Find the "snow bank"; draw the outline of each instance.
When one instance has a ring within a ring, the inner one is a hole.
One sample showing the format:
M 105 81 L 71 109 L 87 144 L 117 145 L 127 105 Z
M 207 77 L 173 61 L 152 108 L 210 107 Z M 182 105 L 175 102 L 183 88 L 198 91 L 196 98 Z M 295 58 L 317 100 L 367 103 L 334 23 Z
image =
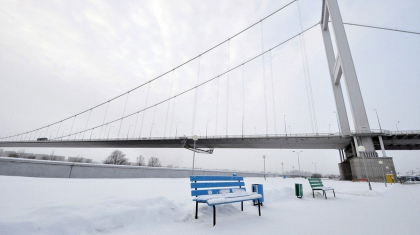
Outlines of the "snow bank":
M 367 183 L 323 180 L 325 186 L 335 188 L 336 197 L 330 192 L 326 201 L 318 191 L 312 199 L 312 192 L 306 179 L 293 179 L 267 178 L 267 182 L 260 178 L 245 178 L 247 191 L 251 191 L 251 183 L 263 183 L 265 199 L 261 217 L 258 216 L 258 208 L 253 206 L 251 202 L 244 202 L 244 212 L 240 211 L 240 203 L 229 204 L 217 206 L 217 226 L 212 228 L 212 208 L 203 203 L 199 205 L 199 220 L 194 219 L 195 204 L 190 197 L 189 179 L 49 179 L 0 176 L 0 234 L 152 234 L 239 234 L 405 234 L 417 234 L 420 229 L 420 185 L 390 185 L 386 188 L 382 183 L 372 183 L 373 191 L 368 190 Z M 303 183 L 304 198 L 299 199 L 294 196 L 294 183 Z

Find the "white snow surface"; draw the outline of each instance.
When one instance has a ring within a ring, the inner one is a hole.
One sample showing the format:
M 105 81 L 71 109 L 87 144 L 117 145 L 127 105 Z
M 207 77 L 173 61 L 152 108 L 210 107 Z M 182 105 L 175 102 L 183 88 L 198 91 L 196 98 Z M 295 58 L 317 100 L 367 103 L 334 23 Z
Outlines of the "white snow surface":
M 244 211 L 241 212 L 240 203 L 226 204 L 217 206 L 217 226 L 212 226 L 212 208 L 204 203 L 199 204 L 199 218 L 194 220 L 195 204 L 192 200 L 189 179 L 61 179 L 0 176 L 0 235 L 41 234 L 166 234 L 176 235 L 181 234 L 320 234 L 420 234 L 420 184 L 403 185 L 397 184 L 386 186 L 382 183 L 372 183 L 373 191 L 369 190 L 366 182 L 352 182 L 323 179 L 323 184 L 327 187 L 334 187 L 336 194 L 335 199 L 331 191 L 327 192 L 327 201 L 318 190 L 313 198 L 309 183 L 304 179 L 295 179 L 269 178 L 265 181 L 261 178 L 245 178 L 246 189 L 251 192 L 251 184 L 260 183 L 264 186 L 264 204 L 261 217 L 258 216 L 258 208 L 249 201 L 244 203 Z M 303 183 L 303 198 L 299 199 L 294 196 L 294 183 Z

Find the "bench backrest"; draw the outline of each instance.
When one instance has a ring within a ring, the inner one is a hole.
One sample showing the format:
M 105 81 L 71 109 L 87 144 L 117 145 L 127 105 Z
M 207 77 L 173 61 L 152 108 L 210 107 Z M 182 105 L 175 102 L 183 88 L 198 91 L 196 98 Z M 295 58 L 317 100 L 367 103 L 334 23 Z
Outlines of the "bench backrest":
M 214 194 L 231 193 L 236 191 L 241 190 L 245 191 L 245 184 L 242 177 L 233 175 L 235 176 L 190 176 L 191 186 L 191 196 L 210 195 Z
M 308 180 L 310 184 L 311 188 L 318 187 L 323 187 L 323 185 L 321 179 L 317 178 L 309 178 Z

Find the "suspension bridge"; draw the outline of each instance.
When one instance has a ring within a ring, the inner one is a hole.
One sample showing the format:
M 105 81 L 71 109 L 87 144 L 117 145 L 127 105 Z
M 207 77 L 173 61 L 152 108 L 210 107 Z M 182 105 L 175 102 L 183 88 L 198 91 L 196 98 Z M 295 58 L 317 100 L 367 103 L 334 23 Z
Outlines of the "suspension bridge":
M 373 158 L 378 156 L 375 150 L 381 150 L 386 158 L 385 150 L 420 150 L 420 131 L 404 131 L 372 130 L 368 121 L 344 26 L 363 27 L 375 30 L 386 30 L 402 33 L 420 35 L 420 33 L 369 25 L 357 24 L 343 22 L 337 0 L 322 0 L 322 11 L 320 15 L 320 21 L 307 28 L 303 28 L 301 11 L 298 0 L 293 0 L 265 17 L 198 55 L 150 80 L 134 88 L 90 108 L 60 120 L 24 132 L 2 136 L 0 140 L 0 147 L 93 148 L 184 148 L 203 153 L 211 153 L 218 148 L 290 149 L 337 149 L 343 164 L 362 155 Z M 287 130 L 286 115 L 280 118 L 276 114 L 276 102 L 274 86 L 272 54 L 274 50 L 299 39 L 308 105 L 311 132 L 299 134 Z M 311 30 L 320 30 L 323 38 L 336 109 L 338 133 L 319 133 L 316 111 L 304 34 Z M 264 107 L 263 116 L 264 133 L 246 133 L 244 126 L 252 126 L 252 121 L 247 121 L 245 109 L 249 105 L 246 101 L 245 83 L 248 83 L 245 69 L 260 60 L 263 73 L 259 75 L 264 100 L 257 104 Z M 296 7 L 299 18 L 299 32 L 270 47 L 264 46 L 264 23 L 272 17 L 291 7 Z M 231 45 L 234 40 L 250 30 L 260 30 L 261 52 L 236 64 L 231 64 Z M 200 73 L 206 65 L 202 61 L 205 56 L 221 48 L 227 49 L 227 68 L 219 73 L 204 79 Z M 209 97 L 208 102 L 215 106 L 213 121 L 216 125 L 212 134 L 208 134 L 208 126 L 210 119 L 205 115 L 198 115 L 197 106 L 199 89 L 207 89 L 210 83 L 216 91 L 213 97 Z M 179 72 L 186 66 L 196 66 L 195 83 L 189 87 L 179 86 L 183 89 L 175 89 L 175 74 L 180 73 L 183 77 L 186 72 Z M 178 133 L 178 127 L 183 119 L 176 116 L 177 109 L 181 109 L 181 115 L 191 115 L 191 122 L 183 123 L 191 126 L 189 135 Z M 342 88 L 342 82 L 345 82 L 355 130 L 351 130 Z M 169 89 L 169 95 L 164 97 L 160 94 L 153 94 L 151 87 L 162 80 Z M 111 118 L 110 106 L 123 104 L 119 117 Z M 141 108 L 128 113 L 127 104 L 130 98 L 136 101 L 136 106 Z M 231 96 L 242 97 L 240 104 L 229 102 Z M 160 137 L 154 130 L 158 125 L 164 128 Z M 240 132 L 229 130 L 232 123 L 240 127 Z M 146 111 L 151 115 L 151 122 L 145 126 Z M 198 135 L 197 148 L 192 148 L 194 135 Z M 192 110 L 191 114 L 182 112 L 184 106 L 189 106 Z M 361 145 L 365 146 L 367 152 L 361 153 L 356 149 Z M 222 79 L 226 87 L 219 87 Z M 243 89 L 231 89 L 232 85 Z M 153 96 L 161 98 L 151 101 Z M 235 108 L 235 116 L 230 112 Z M 330 32 L 331 27 L 334 31 L 334 36 Z M 336 49 L 332 48 L 335 40 Z M 202 125 L 199 131 L 198 122 Z M 221 99 L 222 94 L 227 101 Z

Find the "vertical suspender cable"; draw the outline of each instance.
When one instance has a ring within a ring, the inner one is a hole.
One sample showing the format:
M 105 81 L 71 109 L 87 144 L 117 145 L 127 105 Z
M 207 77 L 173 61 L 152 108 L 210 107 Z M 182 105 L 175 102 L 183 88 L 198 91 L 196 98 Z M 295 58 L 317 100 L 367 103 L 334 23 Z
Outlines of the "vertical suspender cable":
M 218 119 L 218 112 L 219 96 L 219 88 L 220 76 L 218 76 L 217 79 L 217 92 L 216 107 L 216 122 L 215 131 L 215 135 L 217 135 L 217 131 Z
M 74 119 L 69 133 L 69 137 L 68 139 L 69 141 L 70 137 L 74 123 L 77 116 L 76 114 L 74 117 Z
M 199 77 L 200 69 L 201 54 L 198 59 L 198 68 L 196 84 L 195 91 L 195 95 L 193 111 L 192 129 L 191 136 L 193 136 L 194 135 L 195 127 L 196 108 L 197 104 L 198 88 Z
M 150 83 L 149 81 L 148 91 L 147 89 L 147 94 L 145 102 L 144 109 L 146 109 L 148 99 L 150 87 Z M 141 137 L 142 128 L 144 120 L 144 118 L 146 110 L 144 110 L 143 113 L 143 115 L 140 129 L 139 138 Z
M 49 125 L 48 125 L 46 130 L 45 137 L 47 137 L 48 129 L 49 129 Z
M 88 125 L 92 110 L 92 108 L 89 113 L 88 119 L 85 127 L 85 130 L 84 130 L 82 139 L 84 139 L 84 136 Z
M 165 124 L 163 136 L 164 138 L 166 135 L 166 130 L 168 118 L 169 111 L 170 101 L 169 99 L 167 107 L 167 111 L 166 115 Z M 172 92 L 172 88 L 174 77 L 174 71 L 173 69 L 171 83 L 170 87 L 170 91 L 168 99 L 169 97 L 170 99 Z
M 272 90 L 273 106 L 274 125 L 275 133 L 277 135 L 276 117 L 275 103 L 274 90 L 274 84 L 273 73 L 272 62 L 272 58 L 271 49 L 270 51 L 270 63 L 271 73 L 270 71 L 271 76 Z
M 62 121 L 60 121 L 60 124 L 58 129 L 56 135 L 55 139 L 57 139 L 59 131 L 61 127 Z
M 244 120 L 245 108 L 244 104 L 245 96 L 245 91 L 244 93 L 245 89 L 244 70 L 244 64 L 242 64 L 242 71 L 243 69 L 242 73 L 243 71 L 242 76 L 243 94 L 242 98 L 243 108 L 242 112 L 243 110 L 242 121 L 242 136 L 243 138 L 244 130 Z
M 261 19 L 261 37 L 262 53 L 263 73 L 264 91 L 265 109 L 265 113 L 266 131 L 266 135 L 268 135 L 268 121 L 267 104 L 266 89 L 265 72 L 264 52 L 263 35 L 263 22 Z
M 118 139 L 120 135 L 121 126 L 122 128 L 122 123 L 124 119 L 124 116 L 125 112 L 128 99 L 129 95 L 129 92 L 127 92 L 127 95 L 125 105 L 124 107 L 122 116 L 119 129 L 117 137 Z
M 151 139 L 151 138 L 153 127 L 155 124 L 154 122 L 155 118 L 156 110 L 157 106 L 155 105 L 154 113 L 153 116 L 151 128 L 150 133 L 149 139 Z
M 310 76 L 308 60 L 307 58 L 306 45 L 303 33 L 303 29 L 300 5 L 299 1 L 297 2 L 299 17 L 301 30 L 301 34 L 300 36 L 301 42 L 302 60 L 304 67 L 304 72 L 306 80 L 307 91 L 308 95 L 308 100 L 310 111 L 311 120 L 312 128 L 313 132 L 318 133 L 317 121 L 316 117 L 316 113 L 313 96 L 311 81 Z
M 229 77 L 230 61 L 230 38 L 228 41 L 228 58 L 227 81 L 227 94 L 226 111 L 226 136 L 228 136 L 228 126 L 229 128 L 228 121 L 229 105 Z
M 172 115 L 171 119 L 170 132 L 170 136 L 172 132 L 172 127 L 174 115 L 175 106 L 176 102 L 176 97 L 174 97 L 173 100 L 173 104 Z
M 132 138 L 134 139 L 136 131 L 136 129 L 138 121 L 138 117 L 140 113 L 140 111 L 138 111 L 136 117 L 136 121 L 134 126 L 133 137 Z
M 100 132 L 99 137 L 100 138 L 102 133 L 102 129 L 104 125 L 105 120 L 106 118 L 109 105 L 110 101 L 108 101 L 105 114 L 104 116 L 103 123 L 102 123 Z M 106 133 L 106 128 L 105 130 L 105 135 Z

